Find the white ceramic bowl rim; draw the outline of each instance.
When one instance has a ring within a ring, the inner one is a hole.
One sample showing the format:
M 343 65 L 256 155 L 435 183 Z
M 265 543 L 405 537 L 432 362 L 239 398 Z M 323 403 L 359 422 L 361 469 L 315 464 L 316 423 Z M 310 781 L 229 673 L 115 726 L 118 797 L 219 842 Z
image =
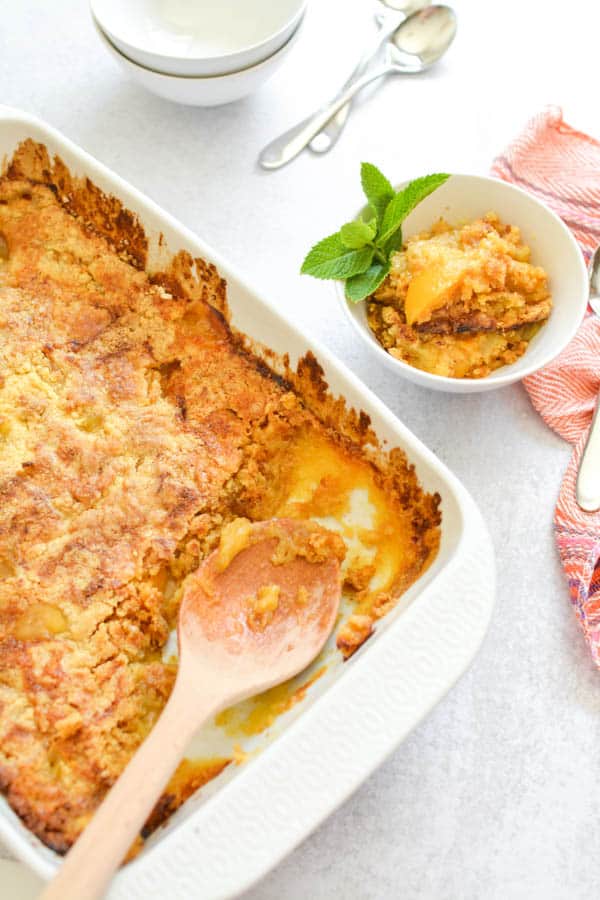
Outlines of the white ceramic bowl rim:
M 527 352 L 514 363 L 497 369 L 481 379 L 457 378 L 439 375 L 420 369 L 392 356 L 379 342 L 369 327 L 357 322 L 351 310 L 351 302 L 345 298 L 343 282 L 335 282 L 336 289 L 345 313 L 361 336 L 387 365 L 407 374 L 412 380 L 426 386 L 436 387 L 450 392 L 460 390 L 460 386 L 468 385 L 473 391 L 484 390 L 484 386 L 501 387 L 522 379 L 541 369 L 558 356 L 575 335 L 584 317 L 587 304 L 587 292 L 581 303 L 580 316 L 574 316 L 570 327 L 564 331 L 560 343 L 556 343 L 554 348 L 549 348 L 541 358 L 526 365 Z M 584 258 L 580 248 L 571 231 L 557 214 L 531 193 L 511 183 L 495 177 L 454 172 L 449 177 L 466 178 L 475 182 L 491 182 L 502 185 L 506 190 L 522 195 L 542 209 L 546 215 L 559 225 L 566 242 L 570 243 L 580 261 L 580 274 L 587 289 L 588 276 Z M 408 183 L 409 178 L 396 187 L 398 191 Z M 524 223 L 515 222 L 511 224 L 519 225 Z
M 304 18 L 303 14 L 290 36 L 277 50 L 258 62 L 239 69 L 211 75 L 176 75 L 148 67 L 132 59 L 125 54 L 114 44 L 109 36 L 104 30 L 96 18 L 92 15 L 93 23 L 102 39 L 108 44 L 113 51 L 130 65 L 139 69 L 167 79 L 183 82 L 208 82 L 226 79 L 232 76 L 240 75 L 251 70 L 255 71 L 271 62 L 280 54 L 284 52 L 295 39 L 301 27 Z
M 275 31 L 265 35 L 262 39 L 251 44 L 240 45 L 237 49 L 224 53 L 218 53 L 200 56 L 189 56 L 185 54 L 164 53 L 156 49 L 149 50 L 142 45 L 133 43 L 129 37 L 122 40 L 138 52 L 145 53 L 150 53 L 154 56 L 167 60 L 180 60 L 197 61 L 218 60 L 226 66 L 239 55 L 259 52 L 262 46 L 271 42 L 277 42 L 286 32 L 292 23 L 303 18 L 308 0 L 303 0 L 294 11 L 287 21 Z M 92 0 L 90 7 L 94 19 L 108 39 L 108 32 L 102 27 L 94 4 Z M 175 77 L 219 77 L 217 74 L 213 76 L 172 76 Z M 161 74 L 167 74 L 146 66 L 140 66 Z M 242 71 L 238 70 L 225 71 L 220 74 L 232 74 L 236 71 Z M 138 65 L 140 64 L 121 53 L 126 58 Z M 275 54 L 271 53 L 264 60 Z M 295 33 L 298 26 L 294 26 Z M 245 66 L 249 68 L 253 66 Z

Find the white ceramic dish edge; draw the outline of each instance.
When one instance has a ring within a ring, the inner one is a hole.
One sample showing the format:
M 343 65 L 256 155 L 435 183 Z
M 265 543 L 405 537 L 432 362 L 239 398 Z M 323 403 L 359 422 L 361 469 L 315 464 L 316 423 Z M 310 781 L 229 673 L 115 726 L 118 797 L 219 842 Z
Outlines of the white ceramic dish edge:
M 75 172 L 85 173 L 103 189 L 121 198 L 151 232 L 163 231 L 172 252 L 186 246 L 193 253 L 211 259 L 228 280 L 234 325 L 280 352 L 289 348 L 293 359 L 310 348 L 317 354 L 332 390 L 368 412 L 379 437 L 405 448 L 426 488 L 441 490 L 444 520 L 439 558 L 410 591 L 413 601 L 407 609 L 382 621 L 386 624 L 343 668 L 337 680 L 281 735 L 189 817 L 153 840 L 152 845 L 116 876 L 109 896 L 114 900 L 188 899 L 201 889 L 203 898 L 232 898 L 260 878 L 340 804 L 431 710 L 468 666 L 483 639 L 492 612 L 495 586 L 493 551 L 487 530 L 477 507 L 457 479 L 404 427 L 370 391 L 326 350 L 285 321 L 272 305 L 259 297 L 219 255 L 144 196 L 53 129 L 30 116 L 0 106 L 0 154 L 9 155 L 19 141 L 29 136 L 44 143 Z M 3 799 L 0 805 L 0 835 L 17 856 L 43 877 L 49 877 L 60 860 L 25 829 Z
M 103 3 L 98 0 L 90 0 L 90 9 L 95 19 L 118 50 L 126 57 L 143 66 L 169 75 L 199 77 L 225 75 L 260 63 L 278 51 L 288 40 L 297 27 L 306 9 L 308 0 L 294 3 L 294 9 L 287 21 L 278 24 L 273 32 L 257 42 L 228 53 L 202 57 L 178 56 L 149 50 L 120 36 L 114 25 L 122 16 L 123 6 L 115 4 L 116 21 L 103 15 Z M 272 0 L 266 5 L 269 10 L 278 9 L 278 4 L 273 4 Z
M 534 338 L 524 355 L 514 363 L 496 370 L 483 379 L 452 378 L 431 374 L 392 357 L 378 342 L 368 326 L 365 303 L 352 304 L 344 297 L 343 283 L 337 282 L 335 288 L 343 312 L 379 361 L 397 375 L 422 386 L 445 392 L 460 393 L 483 392 L 511 384 L 526 377 L 546 365 L 560 353 L 574 336 L 585 314 L 589 292 L 588 277 L 582 253 L 572 233 L 555 213 L 525 190 L 497 178 L 455 173 L 408 216 L 403 227 L 404 237 L 426 230 L 442 214 L 451 222 L 483 215 L 489 211 L 496 211 L 503 220 L 520 226 L 526 241 L 531 245 L 533 262 L 548 270 L 555 305 L 549 321 Z M 540 233 L 542 222 L 547 229 L 546 244 Z
M 269 57 L 256 64 L 240 70 L 223 75 L 214 75 L 203 77 L 181 76 L 169 75 L 141 65 L 130 59 L 114 46 L 92 15 L 92 23 L 100 40 L 122 71 L 141 87 L 158 96 L 169 101 L 191 106 L 209 107 L 223 105 L 242 99 L 260 88 L 279 68 L 287 55 L 295 45 L 302 28 L 303 18 L 299 21 L 295 30 L 284 44 Z

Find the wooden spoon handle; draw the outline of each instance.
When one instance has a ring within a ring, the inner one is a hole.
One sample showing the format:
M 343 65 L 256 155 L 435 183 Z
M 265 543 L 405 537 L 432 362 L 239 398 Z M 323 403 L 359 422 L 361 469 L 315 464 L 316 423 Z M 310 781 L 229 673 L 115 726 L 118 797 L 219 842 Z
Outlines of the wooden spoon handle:
M 215 712 L 218 707 L 213 698 L 199 699 L 196 693 L 191 693 L 182 679 L 178 679 L 171 696 L 156 724 L 105 798 L 92 819 L 67 855 L 56 876 L 41 894 L 40 900 L 94 900 L 103 896 L 113 874 L 131 846 L 182 756 L 188 741 L 200 725 Z

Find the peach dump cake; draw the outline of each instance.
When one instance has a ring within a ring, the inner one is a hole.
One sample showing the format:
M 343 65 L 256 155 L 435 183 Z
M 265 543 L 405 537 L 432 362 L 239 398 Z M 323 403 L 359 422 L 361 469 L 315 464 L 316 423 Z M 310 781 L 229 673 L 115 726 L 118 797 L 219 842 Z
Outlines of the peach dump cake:
M 530 341 L 548 318 L 552 305 L 546 271 L 530 262 L 530 248 L 523 243 L 519 228 L 501 222 L 495 213 L 454 228 L 441 218 L 430 231 L 412 236 L 393 257 L 389 275 L 368 301 L 368 322 L 377 339 L 391 355 L 413 366 L 438 375 L 460 378 L 481 378 L 500 367 L 516 361 L 526 350 Z
M 227 555 L 227 527 L 236 519 L 260 520 L 278 516 L 317 520 L 344 540 L 344 613 L 337 627 L 337 652 L 349 657 L 435 557 L 439 542 L 439 496 L 425 493 L 401 450 L 379 450 L 367 418 L 330 396 L 315 357 L 306 355 L 295 370 L 265 349 L 258 357 L 247 339 L 228 325 L 225 283 L 213 266 L 180 253 L 151 273 L 147 236 L 134 216 L 88 181 L 73 177 L 59 159 L 50 160 L 44 147 L 26 141 L 5 166 L 0 189 L 0 785 L 13 809 L 41 840 L 61 853 L 69 848 L 158 717 L 172 689 L 177 663 L 169 642 L 186 580 L 204 557 L 221 543 Z M 240 748 L 225 758 L 182 763 L 145 827 L 145 836 L 194 791 L 245 752 Z M 255 599 L 258 629 L 278 602 L 273 590 Z M 295 701 L 278 690 L 272 699 L 272 717 Z

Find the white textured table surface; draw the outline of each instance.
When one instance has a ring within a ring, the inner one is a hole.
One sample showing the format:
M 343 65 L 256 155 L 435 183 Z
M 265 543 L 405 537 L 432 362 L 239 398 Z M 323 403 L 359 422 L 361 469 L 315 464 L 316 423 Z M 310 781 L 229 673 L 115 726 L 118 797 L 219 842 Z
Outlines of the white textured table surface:
M 480 395 L 457 397 L 430 393 L 395 378 L 375 365 L 358 344 L 332 298 L 331 287 L 296 275 L 308 244 L 334 229 L 360 203 L 358 169 L 362 159 L 376 162 L 393 181 L 434 170 L 486 173 L 494 154 L 546 103 L 562 104 L 568 122 L 600 136 L 600 111 L 581 86 L 596 84 L 598 22 L 590 23 L 590 3 L 575 0 L 566 6 L 511 0 L 493 4 L 457 0 L 459 35 L 445 62 L 426 76 L 388 82 L 355 110 L 343 139 L 329 157 L 305 155 L 280 173 L 260 173 L 254 161 L 261 146 L 312 108 L 346 75 L 373 19 L 369 0 L 314 0 L 301 39 L 286 67 L 257 96 L 222 109 L 200 110 L 169 105 L 126 82 L 95 37 L 83 0 L 0 2 L 0 101 L 39 114 L 153 198 L 226 255 L 297 323 L 322 338 L 464 481 L 485 514 L 496 546 L 499 571 L 498 602 L 489 635 L 473 667 L 449 696 L 362 788 L 291 856 L 247 895 L 248 900 L 328 900 L 332 898 L 431 900 L 582 900 L 596 893 L 600 882 L 600 777 L 600 675 L 592 668 L 569 605 L 550 530 L 553 506 L 569 450 L 535 415 L 521 386 Z

